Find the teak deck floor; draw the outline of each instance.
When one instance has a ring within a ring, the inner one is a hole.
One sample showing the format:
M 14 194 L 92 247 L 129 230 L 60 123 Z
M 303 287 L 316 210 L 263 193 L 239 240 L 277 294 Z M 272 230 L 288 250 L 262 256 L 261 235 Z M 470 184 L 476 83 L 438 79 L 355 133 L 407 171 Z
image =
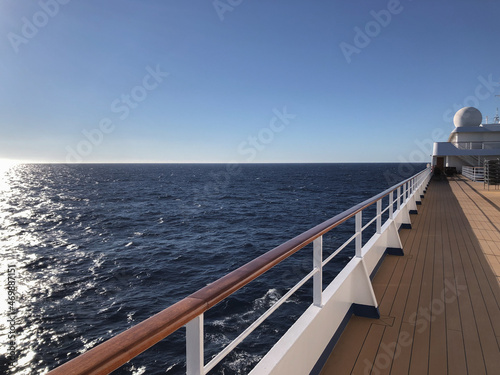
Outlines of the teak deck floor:
M 416 215 L 411 215 L 412 229 L 402 229 L 400 233 L 405 255 L 401 257 L 387 255 L 373 280 L 373 284 L 381 315 L 380 319 L 352 317 L 320 374 L 458 374 L 500 374 L 500 289 L 499 285 L 500 233 L 500 208 L 464 179 L 454 178 L 447 180 L 432 180 Z
M 475 182 L 463 178 L 449 181 L 453 191 L 478 240 L 482 250 L 500 284 L 500 190 L 491 187 L 490 190 L 486 190 L 482 182 Z

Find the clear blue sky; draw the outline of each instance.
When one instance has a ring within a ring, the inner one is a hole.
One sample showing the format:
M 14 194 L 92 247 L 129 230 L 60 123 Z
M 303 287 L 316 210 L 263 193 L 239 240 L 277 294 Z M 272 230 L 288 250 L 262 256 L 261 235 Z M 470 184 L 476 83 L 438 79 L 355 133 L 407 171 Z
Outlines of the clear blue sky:
M 493 117 L 500 102 L 500 84 L 487 81 L 500 82 L 500 55 L 498 26 L 500 3 L 492 0 L 311 1 L 205 0 L 44 0 L 38 1 L 4 0 L 0 1 L 0 157 L 28 161 L 63 162 L 335 162 L 420 160 L 430 154 L 430 139 L 445 140 L 452 129 L 451 114 L 461 106 L 477 104 L 483 115 Z

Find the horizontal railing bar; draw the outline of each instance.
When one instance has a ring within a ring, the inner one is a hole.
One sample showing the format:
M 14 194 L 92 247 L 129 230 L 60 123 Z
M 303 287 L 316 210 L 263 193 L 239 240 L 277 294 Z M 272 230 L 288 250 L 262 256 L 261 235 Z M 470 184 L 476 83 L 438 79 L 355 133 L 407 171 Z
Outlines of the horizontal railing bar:
M 361 231 L 363 231 L 368 227 L 375 222 L 378 217 L 378 215 L 377 215 L 366 224 L 361 229 Z
M 142 352 L 163 339 L 183 326 L 191 320 L 206 311 L 206 303 L 200 300 L 187 297 L 166 309 L 119 334 L 93 348 L 74 359 L 58 367 L 50 372 L 51 375 L 66 375 L 70 374 L 89 375 L 108 374 Z
M 294 293 L 317 273 L 319 272 L 319 268 L 315 268 L 307 275 L 301 280 L 284 295 L 263 314 L 248 327 L 234 340 L 229 344 L 210 361 L 204 368 L 205 372 L 209 371 L 214 367 L 223 359 L 241 342 L 251 333 L 262 324 L 263 321 L 268 317 L 278 308 L 291 297 Z
M 73 374 L 77 375 L 90 374 L 94 375 L 107 374 L 121 366 L 145 350 L 163 339 L 197 316 L 203 313 L 230 295 L 249 283 L 324 234 L 353 217 L 359 212 L 370 206 L 413 179 L 426 172 L 427 168 L 417 174 L 352 207 L 280 245 L 194 293 L 150 318 L 123 332 L 51 371 L 49 375 Z
M 381 214 L 384 214 L 388 209 L 389 211 L 390 205 L 390 203 L 385 209 L 381 211 Z
M 322 262 L 322 266 L 324 266 L 329 262 L 341 251 L 358 236 L 358 233 L 353 234 L 348 240 L 344 242 L 344 244 L 339 247 L 336 251 L 329 256 Z

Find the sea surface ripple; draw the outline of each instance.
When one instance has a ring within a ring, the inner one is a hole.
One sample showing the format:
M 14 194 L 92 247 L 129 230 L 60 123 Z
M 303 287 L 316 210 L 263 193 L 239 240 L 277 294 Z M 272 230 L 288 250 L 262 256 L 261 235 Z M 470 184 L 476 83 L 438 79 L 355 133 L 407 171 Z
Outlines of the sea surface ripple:
M 424 168 L 423 164 L 372 164 L 255 164 L 232 166 L 221 164 L 158 164 L 18 165 L 0 172 L 0 244 L 2 263 L 0 299 L 0 374 L 43 374 L 124 330 L 140 322 L 278 245 Z M 307 248 L 233 295 L 205 314 L 206 362 L 240 333 L 312 268 L 311 252 Z M 307 284 L 212 371 L 218 374 L 246 374 L 311 302 L 311 286 Z M 185 374 L 185 330 L 181 329 L 119 369 L 113 374 Z M 346 224 L 325 237 L 325 253 L 330 252 L 352 234 L 352 228 Z M 7 269 L 14 269 L 16 293 L 14 314 L 7 306 Z M 353 254 L 347 249 L 338 255 L 326 276 L 331 280 Z M 8 343 L 11 326 L 15 331 L 15 357 L 10 356 Z

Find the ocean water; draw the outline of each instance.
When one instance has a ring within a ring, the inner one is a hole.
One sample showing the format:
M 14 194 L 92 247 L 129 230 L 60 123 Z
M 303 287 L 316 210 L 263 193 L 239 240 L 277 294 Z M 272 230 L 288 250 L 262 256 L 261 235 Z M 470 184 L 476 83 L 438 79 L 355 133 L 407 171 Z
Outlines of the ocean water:
M 0 172 L 0 255 L 1 259 L 0 306 L 0 374 L 42 374 L 158 312 L 276 246 L 423 169 L 425 164 L 373 164 L 262 164 L 236 165 L 212 164 L 18 165 Z M 275 302 L 312 268 L 311 248 L 307 247 L 206 313 L 205 324 L 206 362 Z M 313 300 L 309 282 L 211 372 L 218 374 L 246 374 Z M 119 369 L 114 374 L 185 374 L 185 330 L 181 329 Z M 325 254 L 331 252 L 352 234 L 352 225 L 347 223 L 324 237 Z M 349 247 L 338 255 L 326 271 L 325 283 L 331 280 L 353 255 Z

